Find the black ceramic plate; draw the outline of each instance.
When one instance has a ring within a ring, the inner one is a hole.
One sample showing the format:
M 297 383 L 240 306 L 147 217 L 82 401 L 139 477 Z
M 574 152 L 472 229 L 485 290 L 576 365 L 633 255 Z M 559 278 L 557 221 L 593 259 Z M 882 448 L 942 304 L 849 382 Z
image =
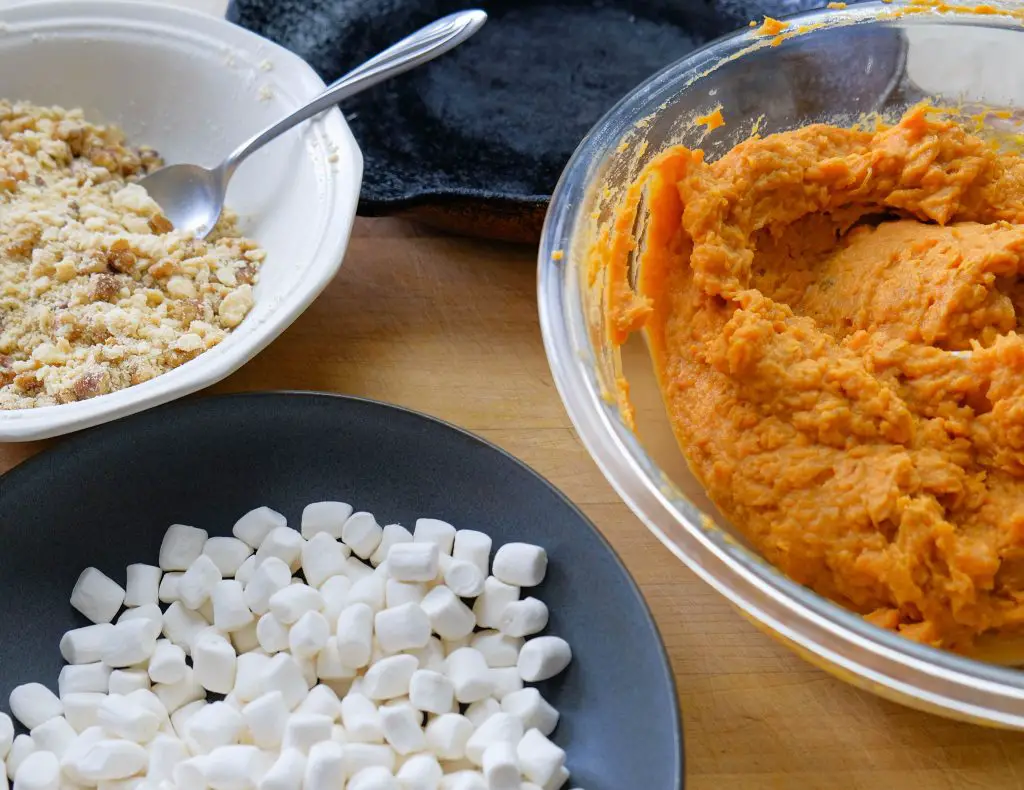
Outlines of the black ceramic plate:
M 67 604 L 72 585 L 84 566 L 94 565 L 123 583 L 126 564 L 155 561 L 164 529 L 174 521 L 200 526 L 215 534 L 228 534 L 237 516 L 262 503 L 283 512 L 294 523 L 307 502 L 336 497 L 373 512 L 384 522 L 412 523 L 420 515 L 436 516 L 454 524 L 489 531 L 497 545 L 515 539 L 546 546 L 551 568 L 538 594 L 551 608 L 550 631 L 568 639 L 576 656 L 568 671 L 541 689 L 563 714 L 554 738 L 568 753 L 574 784 L 593 790 L 675 790 L 682 787 L 682 740 L 673 681 L 659 636 L 638 590 L 606 542 L 565 497 L 519 461 L 475 437 L 423 415 L 372 402 L 338 396 L 270 393 L 200 399 L 154 410 L 79 434 L 0 477 L 0 699 L 19 683 L 38 680 L 54 688 L 61 664 L 58 643 L 63 631 L 86 623 Z
M 778 16 L 824 6 L 827 0 L 233 0 L 228 17 L 304 56 L 328 83 L 431 19 L 474 5 L 487 9 L 491 19 L 481 32 L 449 55 L 345 102 L 343 108 L 364 153 L 366 165 L 360 214 L 408 214 L 466 234 L 529 241 L 538 238 L 547 202 L 566 162 L 586 133 L 618 100 L 646 78 L 700 46 L 766 14 Z M 873 59 L 881 88 L 888 86 L 902 53 L 897 34 L 874 40 L 868 51 L 836 52 L 837 65 Z M 844 70 L 841 65 L 820 78 L 841 91 Z

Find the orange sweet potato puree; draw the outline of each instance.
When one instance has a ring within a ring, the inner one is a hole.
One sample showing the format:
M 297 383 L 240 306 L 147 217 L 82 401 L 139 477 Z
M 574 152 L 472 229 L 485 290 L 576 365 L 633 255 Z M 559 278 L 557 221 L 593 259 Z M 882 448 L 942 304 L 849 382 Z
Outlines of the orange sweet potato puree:
M 1000 151 L 937 113 L 917 107 L 896 125 L 869 131 L 816 125 L 741 143 L 717 162 L 706 163 L 701 152 L 678 147 L 661 154 L 630 189 L 611 227 L 595 246 L 596 260 L 612 277 L 607 304 L 613 341 L 620 344 L 633 331 L 645 330 L 673 428 L 689 464 L 722 511 L 771 563 L 804 585 L 914 640 L 965 651 L 981 633 L 1024 625 L 1024 340 L 1019 333 L 1024 313 L 1024 158 Z M 626 283 L 627 258 L 640 243 L 637 293 Z M 639 202 L 647 207 L 647 225 L 642 243 L 632 237 Z

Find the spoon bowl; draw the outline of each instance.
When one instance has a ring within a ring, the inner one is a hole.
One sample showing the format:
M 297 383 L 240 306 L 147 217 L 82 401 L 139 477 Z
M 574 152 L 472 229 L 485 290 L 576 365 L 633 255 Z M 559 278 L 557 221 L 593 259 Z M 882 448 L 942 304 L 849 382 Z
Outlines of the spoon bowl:
M 209 169 L 189 164 L 178 164 L 165 167 L 144 178 L 141 183 L 175 228 L 191 230 L 199 238 L 207 236 L 217 223 L 223 210 L 228 180 L 221 168 Z

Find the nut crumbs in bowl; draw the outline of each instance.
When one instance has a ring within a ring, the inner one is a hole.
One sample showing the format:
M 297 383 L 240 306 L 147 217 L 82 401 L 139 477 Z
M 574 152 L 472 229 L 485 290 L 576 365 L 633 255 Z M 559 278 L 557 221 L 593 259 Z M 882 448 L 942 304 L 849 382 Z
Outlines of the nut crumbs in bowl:
M 152 149 L 128 147 L 119 129 L 86 123 L 82 112 L 0 101 L 0 410 L 47 406 L 87 399 L 144 382 L 181 365 L 221 342 L 254 305 L 252 288 L 265 253 L 256 243 L 239 235 L 235 216 L 228 211 L 206 241 L 176 230 L 136 180 L 162 165 Z

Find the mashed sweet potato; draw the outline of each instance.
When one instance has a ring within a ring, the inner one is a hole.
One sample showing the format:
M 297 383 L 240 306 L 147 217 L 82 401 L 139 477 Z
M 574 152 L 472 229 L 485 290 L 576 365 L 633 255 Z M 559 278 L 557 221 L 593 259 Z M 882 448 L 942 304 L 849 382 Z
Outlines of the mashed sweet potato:
M 595 248 L 613 280 L 607 305 L 615 343 L 642 327 L 646 332 L 674 431 L 691 467 L 722 511 L 767 559 L 793 579 L 914 640 L 966 651 L 980 633 L 1024 624 L 1024 339 L 1018 334 L 1024 312 L 1024 158 L 1000 151 L 939 114 L 921 108 L 910 111 L 897 125 L 870 131 L 815 125 L 742 143 L 712 164 L 700 152 L 677 147 L 662 154 L 631 188 L 612 226 Z M 641 200 L 647 212 L 636 294 L 625 281 L 626 260 L 635 247 L 634 220 Z

